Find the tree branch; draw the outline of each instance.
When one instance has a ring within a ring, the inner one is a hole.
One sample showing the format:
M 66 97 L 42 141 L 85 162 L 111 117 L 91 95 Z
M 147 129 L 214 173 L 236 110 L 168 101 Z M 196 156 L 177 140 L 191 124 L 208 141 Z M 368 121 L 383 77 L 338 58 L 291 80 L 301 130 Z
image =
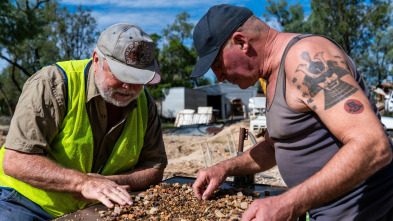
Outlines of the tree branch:
M 32 74 L 20 65 L 15 62 L 12 61 L 6 57 L 1 54 L 0 53 L 0 58 L 4 59 L 5 60 L 14 66 L 20 69 L 23 73 L 29 77 L 33 75 Z
M 36 9 L 40 6 L 40 5 L 44 3 L 49 2 L 49 0 L 45 0 L 41 1 L 38 1 L 35 7 L 33 8 Z

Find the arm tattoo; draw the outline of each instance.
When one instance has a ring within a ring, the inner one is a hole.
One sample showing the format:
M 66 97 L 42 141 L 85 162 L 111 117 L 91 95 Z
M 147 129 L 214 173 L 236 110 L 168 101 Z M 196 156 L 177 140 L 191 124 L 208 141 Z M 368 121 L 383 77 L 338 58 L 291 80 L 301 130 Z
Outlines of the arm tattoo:
M 316 53 L 313 60 L 311 58 L 308 52 L 304 52 L 300 55 L 307 63 L 298 65 L 296 72 L 302 72 L 305 76 L 302 84 L 308 89 L 310 97 L 313 97 L 321 91 L 323 91 L 325 99 L 325 110 L 329 109 L 339 102 L 343 100 L 354 93 L 359 89 L 354 86 L 343 81 L 339 79 L 348 74 L 350 74 L 346 69 L 339 66 L 339 62 L 335 60 L 325 60 L 323 56 L 324 52 L 320 52 Z M 335 59 L 342 59 L 338 56 L 334 56 Z M 340 63 L 344 63 L 341 60 Z
M 362 103 L 358 100 L 354 99 L 349 99 L 351 100 L 346 101 L 344 105 L 344 108 L 348 113 L 355 114 L 361 113 L 364 109 L 364 107 Z

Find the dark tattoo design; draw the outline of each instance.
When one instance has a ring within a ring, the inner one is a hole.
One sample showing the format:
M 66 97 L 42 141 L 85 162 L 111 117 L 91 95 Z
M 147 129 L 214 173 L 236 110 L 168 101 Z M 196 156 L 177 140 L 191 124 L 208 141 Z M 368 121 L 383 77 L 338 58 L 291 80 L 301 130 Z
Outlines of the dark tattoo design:
M 312 109 L 315 111 L 317 110 L 317 107 L 314 105 Z
M 364 109 L 364 108 L 363 104 L 359 101 L 354 99 L 349 99 L 351 100 L 346 101 L 344 105 L 344 109 L 349 113 L 353 114 L 357 114 L 361 113 Z
M 301 89 L 301 85 L 298 85 L 297 88 L 299 91 Z
M 312 103 L 313 101 L 313 99 L 311 98 L 307 100 L 308 104 Z
M 347 70 L 339 66 L 337 61 L 333 60 L 325 60 L 323 56 L 324 52 L 320 52 L 315 55 L 313 61 L 308 52 L 302 52 L 301 57 L 309 64 L 299 64 L 295 72 L 302 72 L 306 75 L 302 83 L 304 85 L 308 88 L 310 96 L 313 97 L 317 94 L 323 89 L 325 100 L 325 110 L 330 108 L 339 102 L 343 100 L 354 93 L 359 89 L 339 79 L 350 73 Z M 340 56 L 333 56 L 339 60 Z
M 309 93 L 303 92 L 302 96 L 305 97 L 308 95 L 310 94 L 307 94 Z
M 297 82 L 297 78 L 293 78 L 292 82 L 295 83 Z

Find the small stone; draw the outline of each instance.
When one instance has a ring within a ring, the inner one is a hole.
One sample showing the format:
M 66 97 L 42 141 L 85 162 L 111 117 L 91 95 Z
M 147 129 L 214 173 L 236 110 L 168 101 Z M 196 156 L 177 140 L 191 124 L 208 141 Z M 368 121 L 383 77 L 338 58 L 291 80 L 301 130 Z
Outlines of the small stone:
M 242 202 L 240 206 L 240 208 L 246 210 L 248 207 L 248 203 L 246 202 Z
M 149 212 L 149 213 L 153 215 L 157 214 L 158 209 L 156 207 L 152 207 Z
M 117 206 L 115 207 L 114 208 L 114 213 L 120 214 L 120 213 L 122 210 L 122 208 Z
M 215 210 L 215 216 L 218 218 L 222 218 L 226 216 L 220 211 L 218 210 Z

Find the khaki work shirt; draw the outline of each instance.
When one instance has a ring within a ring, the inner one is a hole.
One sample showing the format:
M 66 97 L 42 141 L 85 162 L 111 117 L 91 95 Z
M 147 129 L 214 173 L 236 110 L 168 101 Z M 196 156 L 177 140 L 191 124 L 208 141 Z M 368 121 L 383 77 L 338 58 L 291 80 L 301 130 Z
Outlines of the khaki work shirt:
M 62 71 L 56 66 L 52 65 L 42 69 L 29 78 L 24 85 L 22 93 L 20 97 L 13 117 L 5 144 L 5 148 L 16 150 L 22 152 L 36 154 L 45 154 L 51 151 L 50 144 L 58 132 L 66 113 L 65 98 L 66 88 L 65 79 Z M 122 109 L 122 113 L 121 120 L 111 128 L 107 127 L 108 114 L 106 107 L 106 103 L 100 95 L 95 84 L 93 67 L 90 65 L 87 78 L 86 105 L 92 130 L 94 142 L 94 151 L 92 172 L 97 172 L 101 166 L 105 164 L 111 153 L 113 148 L 123 129 L 127 117 L 134 109 L 137 105 L 137 101 L 133 101 L 127 106 Z M 161 123 L 158 114 L 157 108 L 153 99 L 149 93 L 146 93 L 148 104 L 148 119 L 147 130 L 145 134 L 144 145 L 141 151 L 137 165 L 134 167 L 143 167 L 160 169 L 164 169 L 167 164 L 167 159 L 162 134 Z

